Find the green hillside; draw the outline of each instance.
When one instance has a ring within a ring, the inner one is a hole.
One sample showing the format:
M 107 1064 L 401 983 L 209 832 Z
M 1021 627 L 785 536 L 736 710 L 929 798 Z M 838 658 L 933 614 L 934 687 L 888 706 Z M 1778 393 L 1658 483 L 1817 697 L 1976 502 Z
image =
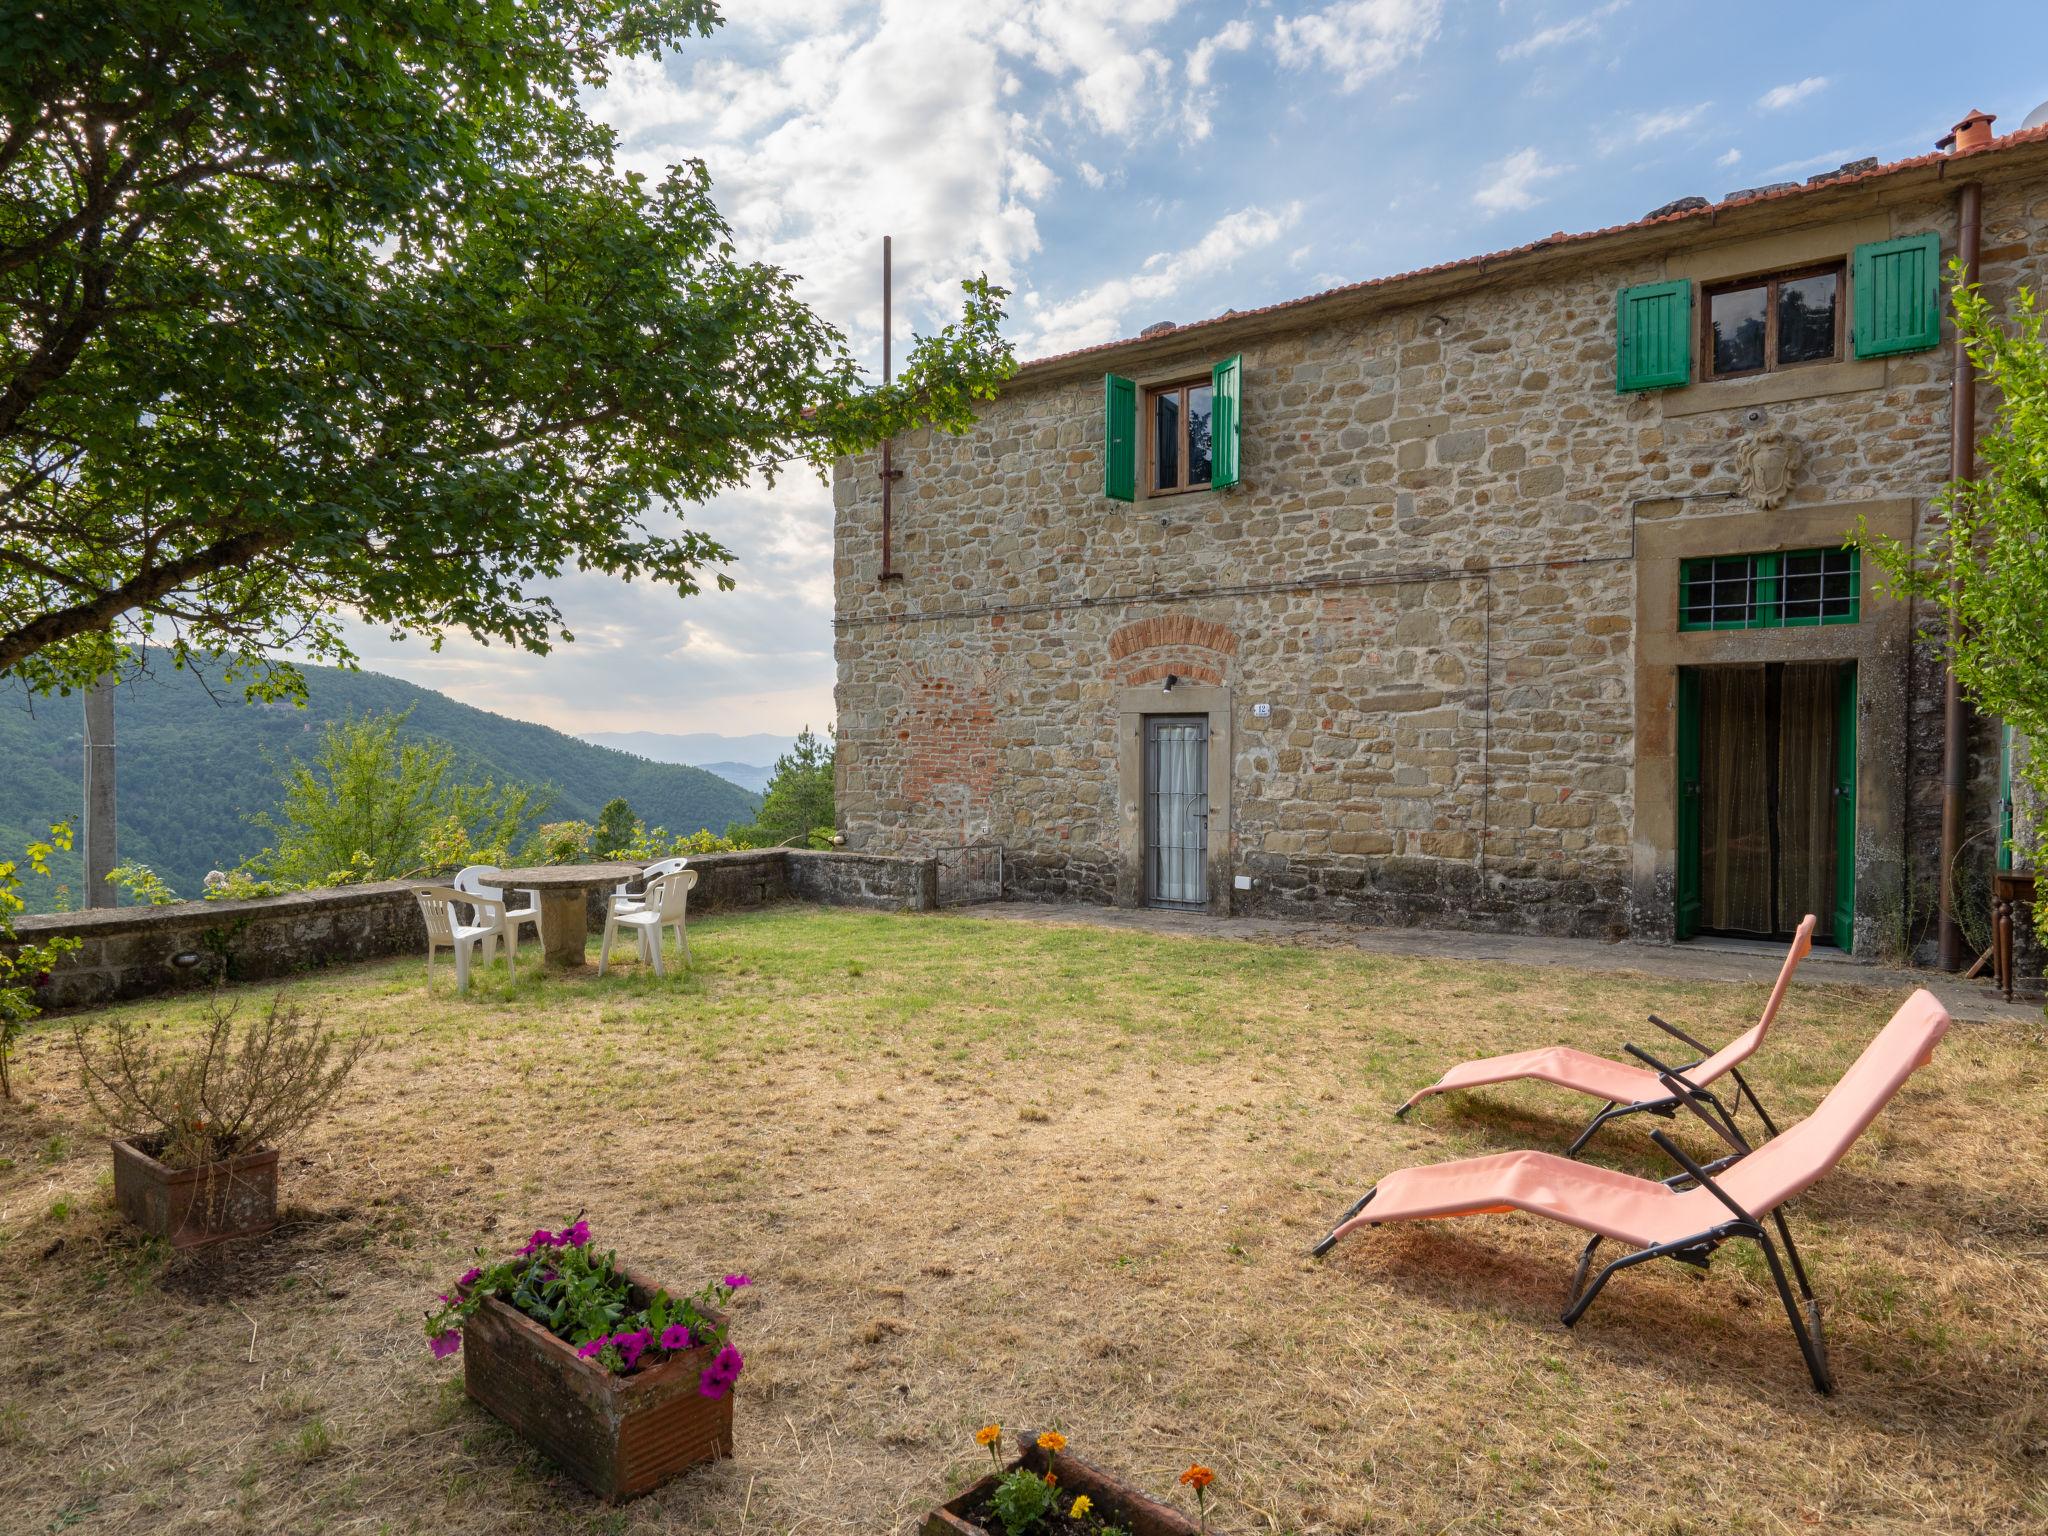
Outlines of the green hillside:
M 194 676 L 167 670 L 122 686 L 116 700 L 119 854 L 123 861 L 150 864 L 181 896 L 196 897 L 208 869 L 230 868 L 265 844 L 247 816 L 277 807 L 279 762 L 317 752 L 322 724 L 349 714 L 412 711 L 405 734 L 452 745 L 463 777 L 544 785 L 553 791 L 547 818 L 593 820 L 606 799 L 623 795 L 646 822 L 683 833 L 752 819 L 759 797 L 697 768 L 659 763 L 458 703 L 441 694 L 383 675 L 307 667 L 307 707 L 245 704 L 233 687 L 208 689 Z M 24 701 L 19 694 L 0 697 L 0 858 L 17 857 L 24 839 L 56 819 L 78 819 L 81 804 L 82 706 L 78 697 Z M 59 865 L 59 875 L 77 892 L 81 869 L 75 853 Z M 46 906 L 44 882 L 32 881 L 25 892 L 33 906 Z

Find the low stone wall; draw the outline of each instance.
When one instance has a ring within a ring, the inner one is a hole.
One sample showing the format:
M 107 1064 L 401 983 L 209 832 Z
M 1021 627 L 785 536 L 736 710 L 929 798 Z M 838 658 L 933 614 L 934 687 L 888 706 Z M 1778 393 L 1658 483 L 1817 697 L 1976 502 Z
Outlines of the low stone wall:
M 80 939 L 81 950 L 52 973 L 39 992 L 48 1011 L 71 1010 L 206 985 L 216 978 L 244 981 L 292 975 L 327 965 L 397 954 L 424 955 L 425 929 L 409 882 L 387 882 L 243 901 L 194 902 L 20 917 L 14 924 L 22 939 L 39 941 L 62 934 Z M 690 861 L 700 878 L 690 897 L 690 914 L 755 908 L 792 898 L 828 905 L 923 911 L 937 906 L 937 868 L 931 859 L 777 849 L 702 856 Z M 602 893 L 592 898 L 593 932 L 602 924 Z

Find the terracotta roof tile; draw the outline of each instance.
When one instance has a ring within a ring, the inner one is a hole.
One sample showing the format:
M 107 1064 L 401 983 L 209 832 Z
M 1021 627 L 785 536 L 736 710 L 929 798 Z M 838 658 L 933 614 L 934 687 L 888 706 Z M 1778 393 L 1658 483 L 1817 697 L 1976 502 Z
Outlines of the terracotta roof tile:
M 1228 322 L 1310 306 L 1332 298 L 1395 286 L 1424 277 L 1488 264 L 1564 245 L 1588 243 L 1646 229 L 1711 218 L 1725 209 L 1786 201 L 1811 194 L 1869 182 L 1938 163 L 1964 161 L 1992 155 L 2023 144 L 2048 143 L 2048 126 L 2007 134 L 1976 150 L 1950 154 L 1936 151 L 1858 172 L 1817 179 L 1575 234 L 1562 231 L 1523 245 L 1348 284 L 1253 309 L 1236 311 L 1175 327 L 1173 336 Z M 1153 337 L 1128 337 L 1029 360 L 1020 366 L 1020 372 L 1093 354 L 1113 351 Z

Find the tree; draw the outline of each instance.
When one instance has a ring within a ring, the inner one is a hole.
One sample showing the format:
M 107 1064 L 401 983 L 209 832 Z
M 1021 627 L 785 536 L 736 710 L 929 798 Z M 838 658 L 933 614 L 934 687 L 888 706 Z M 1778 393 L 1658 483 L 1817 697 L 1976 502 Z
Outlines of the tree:
M 22 883 L 17 861 L 0 860 L 0 1101 L 13 1099 L 10 1063 L 12 1047 L 22 1027 L 42 1010 L 38 990 L 59 961 L 81 950 L 82 940 L 61 935 L 37 942 L 20 942 L 12 921 L 27 905 L 19 893 Z M 23 855 L 32 871 L 46 879 L 52 876 L 50 857 L 56 850 L 71 848 L 72 836 L 68 822 L 51 825 L 49 839 L 30 841 Z
M 2031 289 L 2020 288 L 2009 325 L 2002 322 L 1980 288 L 1962 284 L 1958 265 L 1954 303 L 1959 335 L 1999 400 L 1992 428 L 1980 441 L 1981 477 L 1947 486 L 1941 499 L 1945 520 L 1935 526 L 1924 550 L 1859 529 L 1855 540 L 1884 573 L 1886 594 L 1925 600 L 1946 617 L 1952 640 L 1949 655 L 1961 689 L 1977 708 L 2008 723 L 2030 742 L 2018 775 L 2036 806 L 2048 806 L 2048 347 L 2042 336 L 2044 316 Z M 2048 817 L 2037 817 L 2030 837 L 2033 864 L 2048 862 Z M 2037 921 L 2048 934 L 2048 909 L 2036 908 Z
M 777 758 L 756 822 L 728 828 L 729 838 L 754 846 L 786 844 L 821 832 L 829 836 L 835 825 L 834 772 L 836 741 L 820 741 L 806 724 L 793 745 L 792 751 Z
M 592 841 L 597 855 L 602 858 L 616 857 L 622 851 L 632 846 L 639 836 L 640 824 L 629 803 L 622 797 L 614 797 L 601 806 Z
M 470 863 L 503 863 L 507 851 L 545 808 L 545 796 L 525 787 L 453 783 L 454 750 L 443 743 L 400 740 L 406 714 L 358 717 L 327 724 L 319 753 L 310 765 L 294 760 L 284 770 L 282 817 L 262 813 L 251 820 L 273 835 L 273 846 L 245 862 L 244 871 L 255 880 L 286 888 L 384 879 L 452 869 Z
M 615 135 L 579 106 L 617 57 L 658 56 L 719 23 L 713 0 L 612 0 L 512 5 L 483 0 L 338 0 L 313 8 L 255 0 L 44 0 L 0 9 L 0 672 L 40 689 L 80 686 L 156 642 L 178 663 L 216 652 L 254 698 L 299 692 L 287 654 L 350 663 L 341 614 L 438 640 L 451 630 L 540 652 L 569 635 L 540 583 L 574 566 L 658 581 L 687 596 L 730 553 L 697 530 L 650 531 L 655 508 L 700 500 L 797 462 L 821 471 L 837 456 L 923 422 L 958 431 L 1013 365 L 998 331 L 1003 291 L 971 280 L 959 321 L 917 341 L 894 384 L 867 388 L 841 334 L 798 299 L 792 275 L 738 258 L 701 162 L 673 166 L 656 185 L 615 165 Z

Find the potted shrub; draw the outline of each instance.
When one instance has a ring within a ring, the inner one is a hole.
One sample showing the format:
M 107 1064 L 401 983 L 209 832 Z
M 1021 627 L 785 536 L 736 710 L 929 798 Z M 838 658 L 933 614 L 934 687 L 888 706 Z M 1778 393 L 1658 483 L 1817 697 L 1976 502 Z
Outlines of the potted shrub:
M 614 1253 L 597 1251 L 581 1218 L 557 1233 L 539 1229 L 513 1259 L 486 1265 L 483 1254 L 426 1315 L 426 1332 L 437 1359 L 463 1349 L 465 1392 L 609 1503 L 645 1493 L 695 1464 L 732 1455 L 732 1391 L 745 1361 L 727 1340 L 726 1306 L 749 1277 L 731 1274 L 691 1295 L 677 1298 L 618 1264 Z
M 179 1248 L 266 1231 L 276 1223 L 278 1147 L 331 1105 L 368 1045 L 365 1036 L 347 1042 L 275 997 L 263 1017 L 238 1027 L 236 1008 L 213 1001 L 203 1039 L 179 1047 L 164 1028 L 117 1016 L 93 1031 L 83 1020 L 72 1025 L 87 1100 L 111 1131 L 115 1198 L 125 1218 Z
M 1149 1497 L 1120 1478 L 1066 1452 L 1066 1438 L 1055 1431 L 1019 1436 L 1019 1458 L 1005 1466 L 1000 1459 L 1000 1425 L 985 1425 L 975 1437 L 991 1458 L 992 1470 L 960 1494 L 931 1512 L 919 1526 L 920 1536 L 1203 1536 L 1207 1531 L 1206 1489 L 1214 1475 L 1204 1466 L 1191 1466 L 1179 1480 L 1195 1492 L 1198 1514 L 1195 1520 Z

